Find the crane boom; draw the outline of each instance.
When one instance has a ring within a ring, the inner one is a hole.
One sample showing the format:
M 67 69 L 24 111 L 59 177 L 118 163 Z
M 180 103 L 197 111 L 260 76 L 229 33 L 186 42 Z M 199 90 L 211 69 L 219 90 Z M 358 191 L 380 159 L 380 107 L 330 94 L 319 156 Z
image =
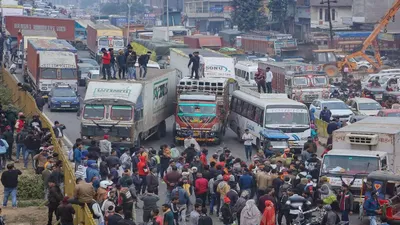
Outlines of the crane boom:
M 362 57 L 369 62 L 373 66 L 377 69 L 378 69 L 382 66 L 382 62 L 381 60 L 377 42 L 377 37 L 381 31 L 382 29 L 386 29 L 386 28 L 389 23 L 391 19 L 395 17 L 395 15 L 400 8 L 400 0 L 395 0 L 395 1 L 392 6 L 381 19 L 370 35 L 364 40 L 361 50 L 355 52 L 345 57 L 341 67 L 345 64 L 348 64 L 348 60 L 355 57 L 360 56 Z M 370 58 L 365 54 L 365 52 L 370 45 L 374 50 L 374 55 L 377 62 L 377 63 Z

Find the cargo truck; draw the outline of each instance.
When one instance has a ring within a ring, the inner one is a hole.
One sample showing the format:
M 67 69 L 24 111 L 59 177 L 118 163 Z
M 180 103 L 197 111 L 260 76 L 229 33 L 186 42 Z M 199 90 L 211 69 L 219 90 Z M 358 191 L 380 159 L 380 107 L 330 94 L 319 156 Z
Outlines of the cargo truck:
M 109 139 L 116 147 L 127 147 L 140 146 L 140 142 L 147 139 L 152 136 L 159 138 L 165 137 L 166 133 L 166 119 L 174 114 L 174 103 L 176 100 L 176 94 L 177 78 L 175 70 L 168 69 L 164 70 L 156 69 L 148 69 L 146 80 L 130 81 L 115 80 L 109 81 L 91 80 L 89 81 L 82 109 L 80 110 L 81 122 L 81 136 L 85 144 L 89 144 L 93 140 L 97 141 L 102 140 L 105 134 L 109 135 Z
M 216 144 L 220 144 L 222 140 L 226 130 L 228 114 L 229 114 L 229 83 L 227 78 L 202 78 L 199 80 L 195 80 L 187 78 L 183 78 L 179 83 L 177 87 L 177 105 L 175 113 L 175 121 L 173 128 L 174 142 L 178 144 L 183 143 L 184 139 L 190 135 L 199 142 Z
M 28 39 L 27 58 L 27 66 L 23 77 L 29 82 L 36 91 L 40 90 L 44 94 L 44 98 L 54 86 L 62 84 L 69 85 L 77 91 L 77 50 L 70 44 L 64 40 L 52 39 L 54 40 L 38 39 Z
M 72 19 L 48 18 L 42 17 L 20 16 L 5 16 L 5 21 L 6 29 L 12 37 L 17 37 L 18 32 L 25 30 L 48 31 L 55 31 L 57 34 L 57 38 L 69 41 L 75 40 L 75 21 Z
M 102 24 L 91 24 L 93 23 L 87 25 L 87 46 L 92 57 L 99 62 L 101 61 L 101 55 L 102 57 L 101 49 L 104 48 L 108 50 L 109 48 L 113 48 L 115 53 L 119 51 L 119 50 L 124 49 L 124 40 L 123 33 L 121 29 L 112 25 Z
M 75 23 L 75 40 L 71 41 L 71 44 L 75 47 L 80 50 L 85 50 L 87 45 L 87 28 L 88 24 L 93 23 L 89 20 L 76 20 Z
M 189 59 L 189 55 L 196 51 L 198 51 L 204 62 L 204 67 L 199 70 L 199 76 L 207 78 L 229 78 L 235 79 L 234 59 L 228 56 L 221 53 L 206 49 L 196 49 L 184 48 L 180 49 L 172 48 L 170 50 L 170 67 L 176 69 L 178 74 L 182 77 L 190 77 L 190 72 L 188 67 Z
M 400 147 L 399 143 L 400 137 L 400 121 L 394 117 L 369 117 L 355 123 L 348 125 L 333 132 L 333 149 L 324 156 L 321 166 L 320 175 L 328 177 L 329 182 L 334 189 L 340 189 L 343 182 L 349 185 L 352 192 L 355 197 L 356 202 L 362 203 L 362 196 L 361 189 L 365 190 L 365 184 L 367 175 L 372 171 L 381 170 L 392 171 L 397 174 L 400 174 Z

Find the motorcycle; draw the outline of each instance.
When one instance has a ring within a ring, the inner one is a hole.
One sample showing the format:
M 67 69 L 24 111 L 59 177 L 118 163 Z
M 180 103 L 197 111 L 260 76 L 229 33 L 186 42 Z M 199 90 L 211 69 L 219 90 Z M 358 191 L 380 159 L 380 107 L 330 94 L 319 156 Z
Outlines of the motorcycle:
M 15 74 L 17 67 L 18 66 L 14 63 L 12 63 L 9 69 L 9 70 L 11 74 Z
M 311 209 L 307 211 L 303 212 L 302 208 L 303 207 L 299 206 L 299 213 L 297 217 L 293 220 L 292 225 L 320 225 L 322 221 L 319 221 L 319 219 L 315 217 L 311 217 L 310 219 L 306 219 L 305 216 L 306 215 L 314 212 L 317 211 L 318 208 Z
M 18 50 L 14 52 L 13 53 L 12 58 L 12 62 L 18 65 L 19 68 L 22 68 L 23 59 L 23 55 L 22 51 Z

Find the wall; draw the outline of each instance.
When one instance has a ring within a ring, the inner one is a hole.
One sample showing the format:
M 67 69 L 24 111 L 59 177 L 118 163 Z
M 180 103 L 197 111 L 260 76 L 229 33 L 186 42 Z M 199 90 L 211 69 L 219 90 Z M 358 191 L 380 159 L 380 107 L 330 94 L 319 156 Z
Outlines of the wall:
M 331 11 L 333 8 L 335 11 L 335 20 L 332 20 L 332 23 L 333 27 L 338 26 L 347 26 L 350 24 L 343 23 L 343 19 L 347 20 L 346 19 L 346 18 L 350 19 L 352 16 L 352 7 L 339 7 L 335 6 L 337 7 L 331 7 Z M 311 9 L 311 24 L 313 24 L 325 26 L 329 26 L 329 22 L 325 20 L 325 10 L 328 7 L 324 6 L 312 6 Z M 320 9 L 322 9 L 322 20 L 320 20 Z M 332 19 L 333 19 L 333 15 L 331 14 Z M 323 21 L 321 25 L 320 21 Z

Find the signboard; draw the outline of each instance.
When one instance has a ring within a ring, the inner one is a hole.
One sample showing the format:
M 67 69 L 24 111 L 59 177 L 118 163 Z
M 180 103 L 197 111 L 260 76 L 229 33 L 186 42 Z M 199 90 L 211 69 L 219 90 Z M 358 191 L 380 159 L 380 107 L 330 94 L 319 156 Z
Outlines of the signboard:
M 164 79 L 154 83 L 153 88 L 153 113 L 155 113 L 167 107 L 168 93 L 168 78 L 166 78 Z
M 214 6 L 210 7 L 210 12 L 218 13 L 222 13 L 224 11 L 224 7 L 222 6 Z
M 204 75 L 205 77 L 224 78 L 230 78 L 235 79 L 234 60 L 233 58 L 223 57 L 204 57 L 205 68 L 204 69 Z
M 393 34 L 387 33 L 381 33 L 378 35 L 378 39 L 384 41 L 394 41 L 395 39 Z
M 277 50 L 281 50 L 283 48 L 295 48 L 297 47 L 297 43 L 296 40 L 292 39 L 290 40 L 282 40 L 274 41 L 274 49 Z
M 323 72 L 323 69 L 322 65 L 305 65 L 303 66 L 295 66 L 294 71 L 295 72 Z
M 3 7 L 2 10 L 3 15 L 6 16 L 22 16 L 23 14 L 23 9 L 21 8 L 22 9 L 16 8 L 7 8 Z
M 156 15 L 151 13 L 147 14 L 144 14 L 144 19 L 147 20 L 155 20 L 156 19 Z

